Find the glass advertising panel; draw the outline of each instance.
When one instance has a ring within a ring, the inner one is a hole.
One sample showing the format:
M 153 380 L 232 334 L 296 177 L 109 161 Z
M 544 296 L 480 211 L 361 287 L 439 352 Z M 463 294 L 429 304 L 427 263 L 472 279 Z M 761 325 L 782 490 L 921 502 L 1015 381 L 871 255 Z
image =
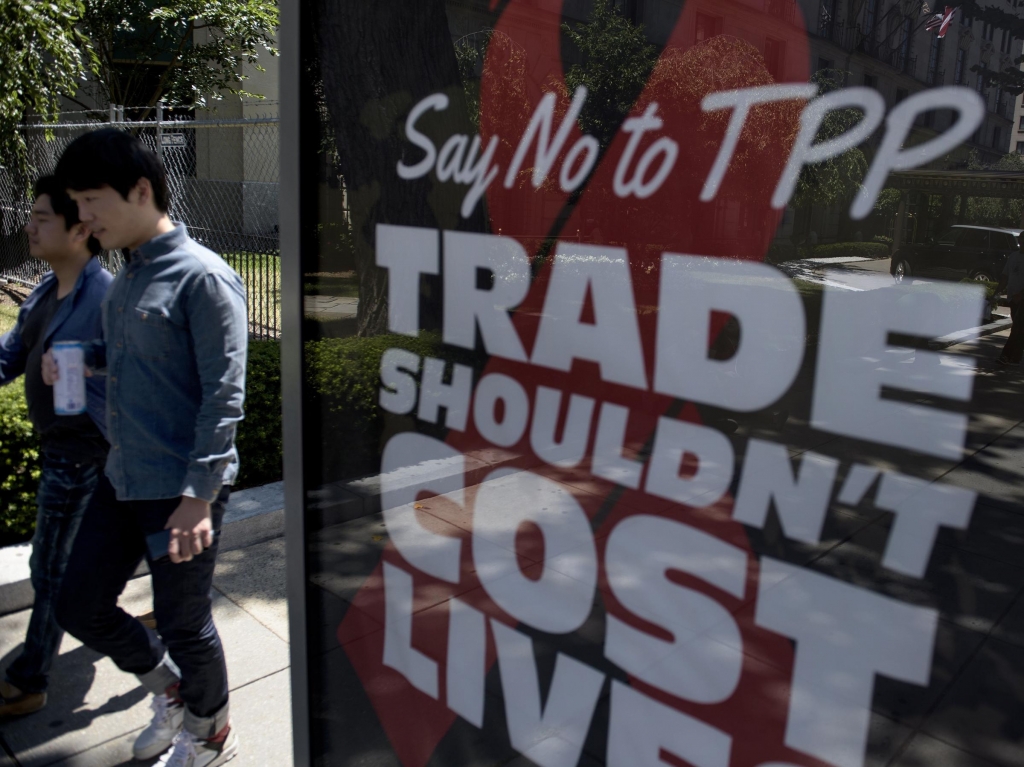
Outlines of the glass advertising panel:
M 1024 184 L 1016 143 L 1021 19 L 1008 1 L 943 9 L 889 0 L 422 0 L 412 3 L 331 0 L 290 6 L 303 38 L 293 101 L 297 193 L 287 199 L 301 244 L 301 338 L 301 365 L 284 371 L 301 389 L 302 525 L 292 528 L 293 586 L 306 597 L 298 710 L 310 715 L 298 733 L 315 765 L 617 767 L 859 767 L 863 765 L 1018 765 L 1024 763 L 1024 567 L 1021 335 L 1010 338 L 1010 305 L 1024 294 L 1019 235 Z M 990 26 L 1011 41 L 996 52 Z

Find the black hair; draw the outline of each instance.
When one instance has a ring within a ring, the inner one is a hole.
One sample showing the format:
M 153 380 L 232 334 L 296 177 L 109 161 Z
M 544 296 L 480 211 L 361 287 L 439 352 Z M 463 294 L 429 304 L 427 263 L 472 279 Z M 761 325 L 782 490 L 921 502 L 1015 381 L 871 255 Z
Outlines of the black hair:
M 83 135 L 73 141 L 64 151 L 54 173 L 67 188 L 77 191 L 96 189 L 108 185 L 114 189 L 125 199 L 141 178 L 147 178 L 152 186 L 154 203 L 159 211 L 166 213 L 169 209 L 169 197 L 165 171 L 157 155 L 139 139 L 128 132 L 117 128 L 103 128 Z
M 77 205 L 66 192 L 66 188 L 54 175 L 45 175 L 38 178 L 34 186 L 34 197 L 37 198 L 41 195 L 48 195 L 54 213 L 64 218 L 66 231 L 80 222 Z M 102 246 L 91 234 L 87 241 L 88 249 L 93 256 L 98 255 L 102 250 Z

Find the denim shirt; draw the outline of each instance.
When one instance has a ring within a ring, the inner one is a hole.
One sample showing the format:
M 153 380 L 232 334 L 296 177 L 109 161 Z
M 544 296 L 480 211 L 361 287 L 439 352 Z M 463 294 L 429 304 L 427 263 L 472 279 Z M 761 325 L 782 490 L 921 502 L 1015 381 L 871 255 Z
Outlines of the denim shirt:
M 159 235 L 130 253 L 130 260 L 116 276 L 103 305 L 108 407 L 107 420 L 111 448 L 105 470 L 120 500 L 150 500 L 189 496 L 212 502 L 224 484 L 232 484 L 238 472 L 238 458 L 234 443 L 237 424 L 243 417 L 248 330 L 244 288 L 240 278 L 218 255 L 190 239 L 183 224 L 177 224 L 172 231 Z
M 101 303 L 114 277 L 95 258 L 91 258 L 86 264 L 72 289 L 50 321 L 44 340 L 44 348 L 48 348 L 56 341 L 79 341 L 87 344 L 100 337 L 102 332 L 101 315 Z M 50 270 L 44 276 L 21 306 L 15 327 L 0 338 L 0 385 L 9 384 L 23 374 L 29 350 L 22 341 L 22 329 L 26 317 L 58 284 L 56 275 Z M 106 384 L 102 377 L 86 378 L 86 399 L 87 413 L 103 434 L 108 437 L 105 416 Z

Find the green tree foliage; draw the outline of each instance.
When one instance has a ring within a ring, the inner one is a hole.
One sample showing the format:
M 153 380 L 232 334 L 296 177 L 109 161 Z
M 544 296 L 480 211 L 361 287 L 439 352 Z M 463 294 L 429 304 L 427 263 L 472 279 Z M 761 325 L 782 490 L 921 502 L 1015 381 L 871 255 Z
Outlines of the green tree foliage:
M 799 178 L 791 204 L 797 207 L 813 204 L 831 206 L 849 199 L 859 189 L 860 183 L 867 169 L 867 160 L 861 148 L 853 148 L 839 156 L 804 168 Z M 863 117 L 858 109 L 843 109 L 830 112 L 823 122 L 816 138 L 818 142 L 834 138 L 848 131 Z M 811 82 L 818 86 L 820 95 L 843 87 L 846 72 L 830 69 L 820 69 L 812 75 Z
M 607 0 L 597 0 L 590 21 L 576 27 L 564 23 L 563 31 L 579 52 L 580 61 L 571 65 L 565 73 L 565 81 L 571 95 L 581 84 L 588 88 L 588 98 L 579 119 L 581 129 L 597 138 L 603 148 L 608 146 L 622 121 L 644 89 L 658 60 L 657 49 L 648 42 L 642 26 L 635 24 L 615 10 Z
M 500 103 L 490 105 L 489 116 L 495 124 L 515 124 L 531 112 L 531 106 L 527 92 L 527 52 L 507 35 L 495 30 L 483 30 L 463 37 L 455 41 L 455 53 L 470 119 L 476 129 L 480 129 L 480 84 L 484 69 L 488 66 L 488 79 L 502 95 Z M 510 136 L 501 136 L 502 143 L 509 145 L 512 140 Z
M 961 222 L 966 224 L 996 226 L 1016 228 L 1020 226 L 1024 209 L 1024 199 L 971 197 L 966 200 L 966 213 Z M 976 152 L 972 151 L 967 165 L 971 170 L 1024 171 L 1024 156 L 1013 153 L 1007 154 L 991 165 L 981 163 Z M 965 204 L 965 198 L 961 197 L 959 205 Z
M 101 90 L 110 103 L 154 107 L 161 98 L 172 105 L 204 107 L 211 96 L 217 98 L 224 92 L 255 97 L 243 88 L 245 77 L 240 70 L 245 62 L 261 70 L 260 57 L 264 51 L 277 55 L 273 34 L 278 24 L 278 11 L 275 0 L 157 0 L 153 3 L 134 0 L 85 0 L 85 11 L 81 26 L 96 52 Z
M 874 212 L 886 219 L 890 218 L 897 212 L 901 195 L 900 190 L 893 188 L 885 188 L 879 194 L 874 206 Z
M 85 12 L 84 4 L 79 0 L 0 0 L 0 161 L 27 179 L 27 149 L 23 134 L 14 129 L 29 115 L 41 115 L 44 121 L 55 122 L 60 112 L 60 98 L 62 94 L 73 95 L 94 61 L 88 42 L 76 27 Z

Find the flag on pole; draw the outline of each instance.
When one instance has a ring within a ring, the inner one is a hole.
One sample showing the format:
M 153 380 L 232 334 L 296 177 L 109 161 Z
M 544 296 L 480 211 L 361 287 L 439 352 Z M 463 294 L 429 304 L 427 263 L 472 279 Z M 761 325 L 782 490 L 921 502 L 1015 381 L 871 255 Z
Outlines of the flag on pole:
M 955 7 L 946 6 L 944 12 L 935 14 L 930 18 L 925 27 L 926 31 L 937 31 L 937 38 L 944 38 L 955 13 L 959 8 L 959 6 Z

